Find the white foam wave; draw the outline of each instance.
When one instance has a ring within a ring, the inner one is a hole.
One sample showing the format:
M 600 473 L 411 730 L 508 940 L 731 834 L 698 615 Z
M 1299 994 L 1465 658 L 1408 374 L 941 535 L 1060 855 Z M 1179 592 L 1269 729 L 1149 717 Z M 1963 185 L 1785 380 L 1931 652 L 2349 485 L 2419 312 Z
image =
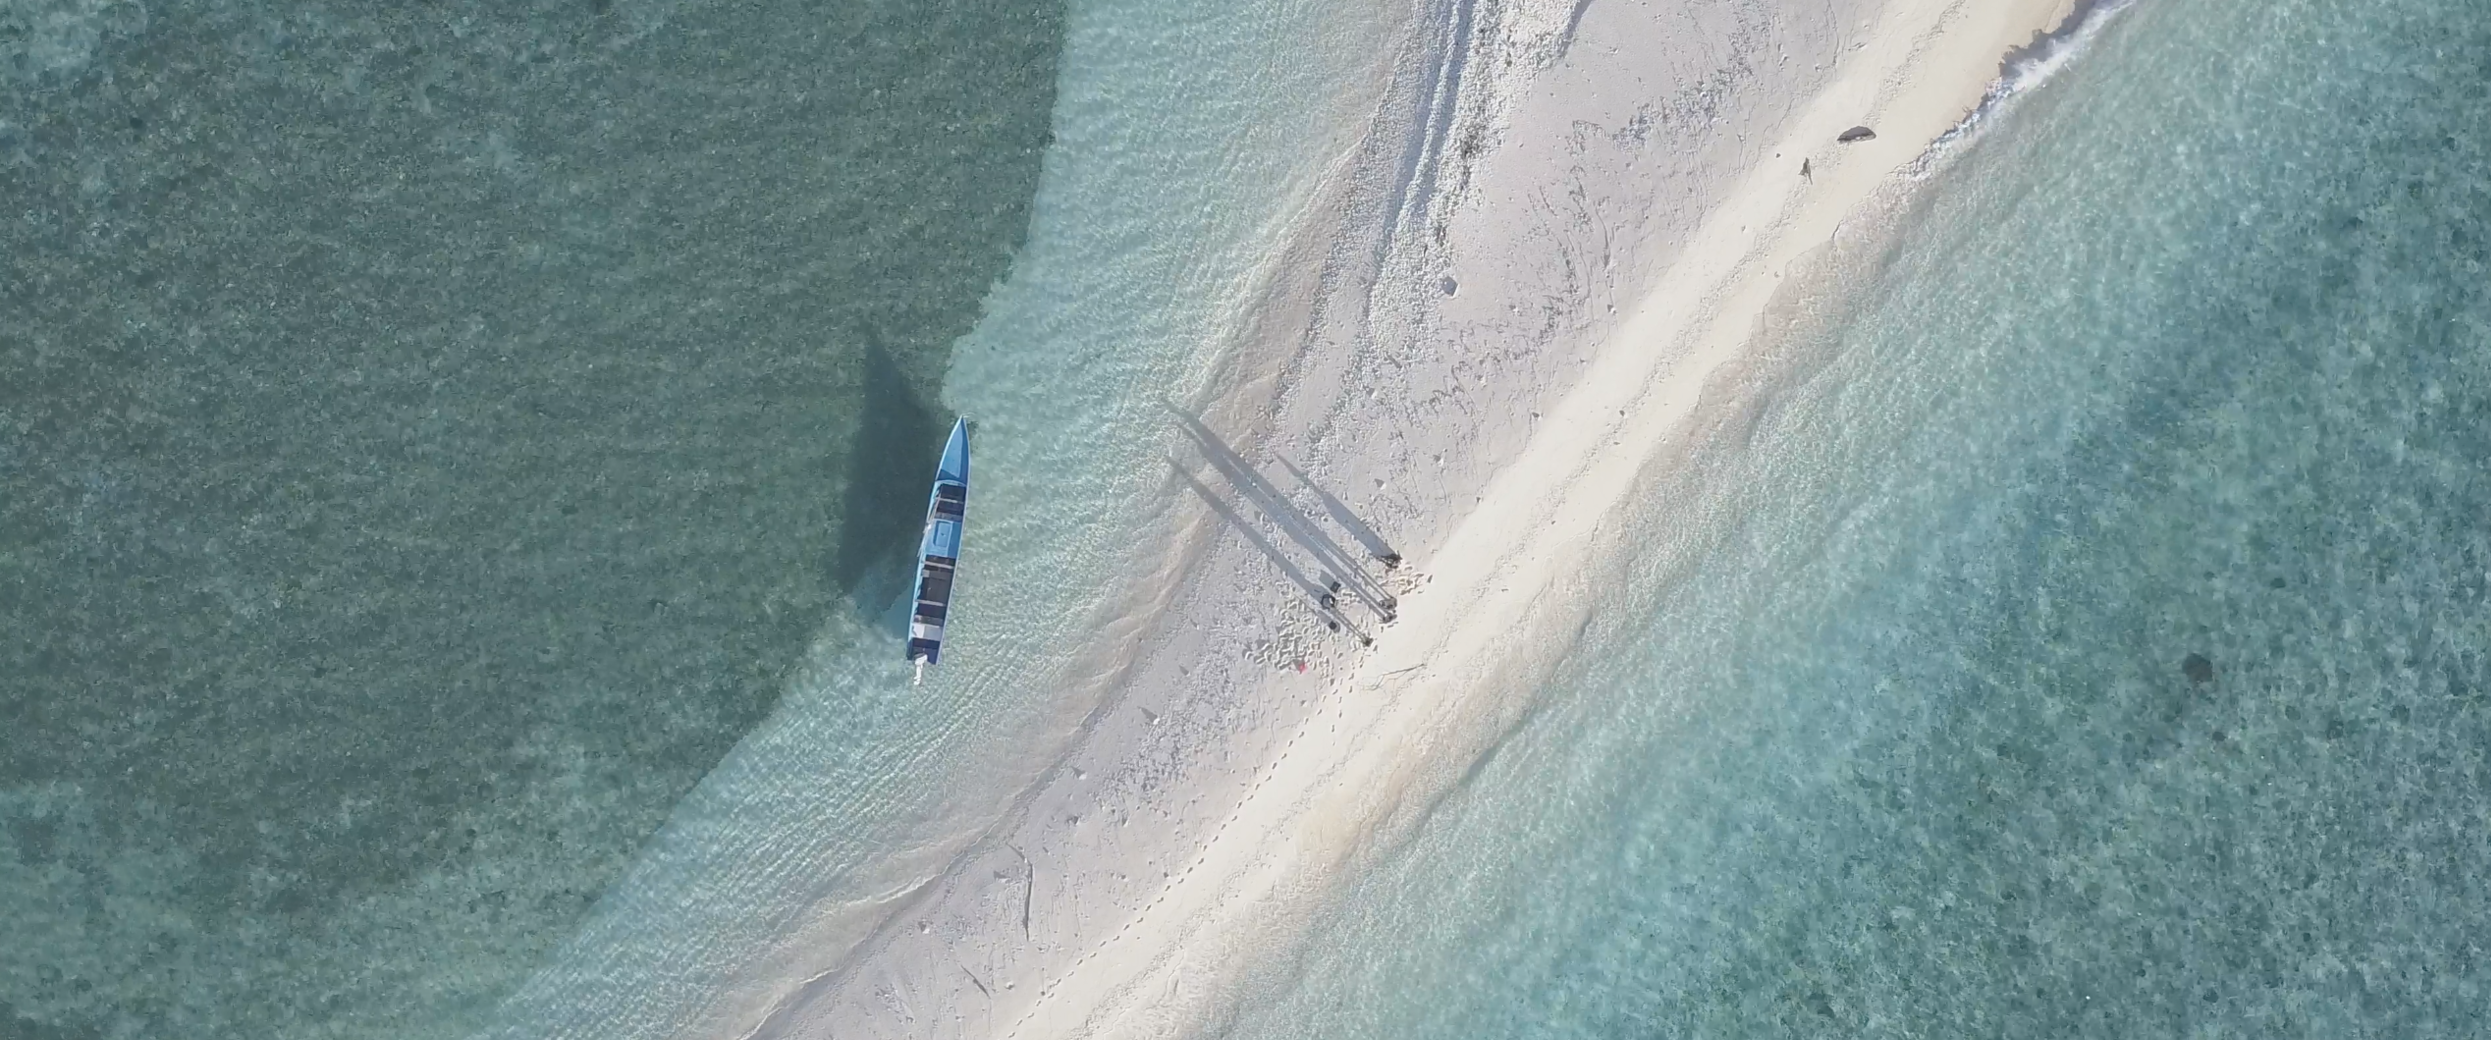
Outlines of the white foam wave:
M 1939 137 L 1908 172 L 1913 179 L 1923 179 L 1934 173 L 1956 146 L 1975 138 L 2022 97 L 2060 73 L 2088 50 L 2106 26 L 2139 0 L 2088 0 L 2079 3 L 2060 27 L 2036 38 L 2032 44 L 2009 53 L 2003 60 L 1999 77 L 1991 83 L 1980 102 L 1955 126 Z

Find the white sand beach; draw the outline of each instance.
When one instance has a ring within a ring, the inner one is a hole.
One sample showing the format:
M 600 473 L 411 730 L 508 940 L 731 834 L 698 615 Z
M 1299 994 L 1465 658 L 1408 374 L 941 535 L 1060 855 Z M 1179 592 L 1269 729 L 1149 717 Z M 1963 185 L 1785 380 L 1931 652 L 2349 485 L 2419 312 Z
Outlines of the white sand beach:
M 1276 260 L 1252 336 L 1232 354 L 1227 390 L 1198 402 L 1208 441 L 1177 437 L 1169 479 L 1189 518 L 1165 610 L 1144 619 L 1133 663 L 1056 767 L 930 882 L 892 894 L 889 915 L 827 972 L 759 1002 L 735 1034 L 770 1038 L 892 1036 L 1173 1036 L 1212 1022 L 1322 905 L 1330 882 L 1389 849 L 1527 709 L 1529 689 L 1594 607 L 1615 516 L 1655 466 L 1685 465 L 1690 431 L 1743 392 L 1737 373 L 1767 315 L 1839 229 L 1890 204 L 1918 160 L 1978 105 L 2008 53 L 2069 17 L 2073 0 L 1830 0 L 1738 9 L 1595 0 L 1587 4 L 1431 6 L 1413 16 L 1370 140 L 1341 161 L 1298 251 Z M 1312 597 L 1336 576 L 1340 617 L 1374 644 L 1328 629 Z M 1852 126 L 1872 127 L 1873 139 L 1837 143 Z

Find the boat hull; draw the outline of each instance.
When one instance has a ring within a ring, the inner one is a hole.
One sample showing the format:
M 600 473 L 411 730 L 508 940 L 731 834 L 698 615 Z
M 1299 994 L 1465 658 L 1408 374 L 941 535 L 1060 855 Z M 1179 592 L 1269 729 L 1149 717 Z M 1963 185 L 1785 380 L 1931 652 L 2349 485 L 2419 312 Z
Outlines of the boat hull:
M 929 499 L 914 585 L 906 657 L 922 666 L 939 662 L 961 548 L 968 480 L 968 444 L 965 420 L 957 421 L 950 433 Z

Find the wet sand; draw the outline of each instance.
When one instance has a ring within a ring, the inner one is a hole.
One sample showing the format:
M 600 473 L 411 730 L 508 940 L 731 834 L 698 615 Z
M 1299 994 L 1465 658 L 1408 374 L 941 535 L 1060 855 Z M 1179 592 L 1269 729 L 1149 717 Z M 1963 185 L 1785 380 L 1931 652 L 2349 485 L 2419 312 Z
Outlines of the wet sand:
M 1366 147 L 1342 159 L 1312 219 L 1321 231 L 1274 264 L 1262 319 L 1233 357 L 1223 393 L 1173 404 L 1171 445 L 1170 493 L 1195 499 L 1169 597 L 1150 617 L 1125 680 L 1071 740 L 1072 751 L 981 840 L 926 884 L 891 894 L 887 922 L 838 966 L 779 999 L 751 1036 L 1167 1036 L 1199 1030 L 1280 960 L 1335 878 L 1388 851 L 1528 707 L 1528 692 L 1595 605 L 1619 510 L 1652 467 L 1681 464 L 1690 429 L 1742 393 L 1741 364 L 1771 310 L 1803 292 L 1809 261 L 1846 226 L 1892 203 L 1932 144 L 1961 124 L 1999 74 L 2002 56 L 2068 16 L 2066 0 L 1861 2 L 1787 5 L 1772 22 L 1608 3 L 1550 11 L 1523 5 L 1420 12 Z M 1872 140 L 1837 141 L 1852 126 L 1874 127 Z

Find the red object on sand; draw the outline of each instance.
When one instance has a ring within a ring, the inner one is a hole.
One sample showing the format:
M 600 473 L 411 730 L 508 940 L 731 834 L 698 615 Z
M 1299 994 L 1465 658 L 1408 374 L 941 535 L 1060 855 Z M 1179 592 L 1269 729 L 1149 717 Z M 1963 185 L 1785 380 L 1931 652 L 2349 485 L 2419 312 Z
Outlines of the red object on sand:
M 1296 663 L 1297 672 L 1303 673 L 1306 669 L 1305 663 L 1301 660 L 1294 663 Z

